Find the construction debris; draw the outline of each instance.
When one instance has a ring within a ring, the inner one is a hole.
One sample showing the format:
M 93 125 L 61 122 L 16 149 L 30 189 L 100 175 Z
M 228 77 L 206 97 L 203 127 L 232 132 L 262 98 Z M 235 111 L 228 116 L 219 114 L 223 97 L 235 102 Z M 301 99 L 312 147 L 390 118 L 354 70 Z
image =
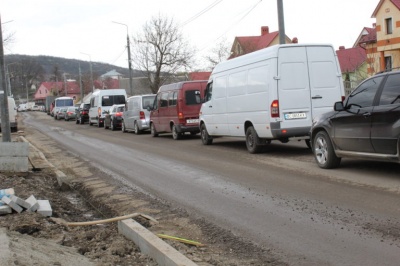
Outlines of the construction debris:
M 163 234 L 157 234 L 158 237 L 165 239 L 175 240 L 176 241 L 188 244 L 201 247 L 205 246 L 205 245 L 199 242 L 182 238 L 177 237 L 173 236 L 171 236 Z
M 0 215 L 11 214 L 13 210 L 19 213 L 25 210 L 29 212 L 37 212 L 45 216 L 52 216 L 52 209 L 49 200 L 37 200 L 32 194 L 28 199 L 24 200 L 15 195 L 15 192 L 13 188 L 4 189 L 0 190 Z

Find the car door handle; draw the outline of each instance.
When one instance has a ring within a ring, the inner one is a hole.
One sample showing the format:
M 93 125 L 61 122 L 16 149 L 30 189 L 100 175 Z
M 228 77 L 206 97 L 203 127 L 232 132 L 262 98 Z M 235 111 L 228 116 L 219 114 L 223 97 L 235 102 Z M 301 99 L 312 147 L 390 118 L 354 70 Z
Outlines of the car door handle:
M 313 95 L 312 99 L 322 99 L 322 96 L 318 95 L 314 96 Z
M 212 105 L 207 106 L 210 108 L 212 108 Z
M 371 113 L 369 112 L 366 112 L 362 115 L 366 118 L 371 116 Z

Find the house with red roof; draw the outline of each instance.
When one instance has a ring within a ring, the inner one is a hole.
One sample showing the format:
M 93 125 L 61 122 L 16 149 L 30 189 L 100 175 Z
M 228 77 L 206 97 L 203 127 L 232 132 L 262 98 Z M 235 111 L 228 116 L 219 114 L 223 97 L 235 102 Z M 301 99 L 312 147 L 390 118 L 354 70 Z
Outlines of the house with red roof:
M 73 97 L 76 102 L 80 97 L 80 88 L 78 82 L 74 80 L 70 80 L 72 81 L 60 82 L 42 82 L 39 87 L 36 91 L 34 95 L 34 102 L 38 105 L 43 105 L 45 104 L 46 96 L 66 96 Z
M 231 56 L 227 59 L 230 59 L 246 54 L 274 45 L 279 44 L 279 31 L 270 32 L 268 26 L 261 26 L 261 36 L 243 36 L 235 37 L 231 50 Z M 292 40 L 286 36 L 286 43 L 292 43 Z M 297 38 L 294 38 L 295 42 L 297 42 Z
M 374 44 L 373 39 L 373 33 L 371 33 L 371 42 L 365 41 L 367 49 L 368 58 L 370 66 L 369 71 L 371 74 L 387 70 L 400 68 L 400 0 L 380 0 L 371 17 L 376 19 L 376 26 L 375 28 L 376 40 Z
M 345 87 L 346 95 L 350 93 L 361 81 L 368 77 L 367 69 L 368 69 L 366 49 L 361 46 L 357 46 L 350 48 L 346 49 L 342 46 L 336 51 L 338 58 L 339 62 Z

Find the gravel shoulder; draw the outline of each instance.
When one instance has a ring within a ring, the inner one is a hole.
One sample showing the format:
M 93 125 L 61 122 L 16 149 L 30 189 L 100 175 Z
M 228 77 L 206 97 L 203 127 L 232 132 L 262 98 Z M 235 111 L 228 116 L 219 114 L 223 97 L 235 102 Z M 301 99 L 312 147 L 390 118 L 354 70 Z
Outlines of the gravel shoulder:
M 90 221 L 115 217 L 138 212 L 152 216 L 160 222 L 155 223 L 142 218 L 134 219 L 156 234 L 164 234 L 197 241 L 206 246 L 200 247 L 169 240 L 164 240 L 198 265 L 285 265 L 270 249 L 256 246 L 205 220 L 176 207 L 137 188 L 120 179 L 101 171 L 82 158 L 70 153 L 57 143 L 35 129 L 26 126 L 20 121 L 22 135 L 33 145 L 41 150 L 49 162 L 66 174 L 71 181 L 70 189 L 59 188 L 54 172 L 49 169 L 33 169 L 25 175 L 7 175 L 0 173 L 1 188 L 14 188 L 17 196 L 24 198 L 34 195 L 38 199 L 49 199 L 53 210 L 53 218 L 43 217 L 36 213 L 23 212 L 0 216 L 0 227 L 8 237 L 10 254 L 6 265 L 151 265 L 158 264 L 147 256 L 142 254 L 135 244 L 118 233 L 117 224 L 113 223 L 91 226 L 69 227 L 56 222 L 55 217 L 70 222 Z

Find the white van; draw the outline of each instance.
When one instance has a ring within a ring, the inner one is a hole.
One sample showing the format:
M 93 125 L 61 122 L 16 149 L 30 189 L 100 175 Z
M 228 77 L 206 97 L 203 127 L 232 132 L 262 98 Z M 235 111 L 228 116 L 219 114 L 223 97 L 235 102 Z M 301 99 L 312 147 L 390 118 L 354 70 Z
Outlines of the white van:
M 8 108 L 9 120 L 11 132 L 17 132 L 18 128 L 17 119 L 17 109 L 16 107 L 14 98 L 10 97 L 8 97 Z M 1 107 L 0 109 L 0 133 L 1 131 Z
M 136 134 L 140 134 L 143 131 L 150 129 L 150 112 L 148 108 L 153 106 L 156 94 L 148 94 L 144 95 L 139 95 L 128 97 L 123 114 L 122 128 L 122 132 L 132 131 Z
M 89 121 L 89 125 L 97 124 L 99 128 L 104 126 L 104 119 L 106 114 L 112 105 L 117 104 L 125 104 L 127 96 L 125 89 L 106 89 L 104 90 L 98 90 L 94 91 L 90 98 Z
M 309 147 L 309 131 L 314 117 L 331 110 L 334 103 L 344 99 L 344 90 L 340 68 L 336 53 L 332 45 L 316 44 L 289 44 L 285 45 L 276 45 L 220 63 L 214 69 L 209 80 L 200 112 L 200 122 L 201 138 L 204 145 L 212 144 L 213 137 L 226 136 L 245 137 L 247 149 L 251 153 L 260 152 L 263 145 L 269 144 L 273 140 L 279 140 L 284 143 L 288 142 L 291 138 L 304 138 Z

